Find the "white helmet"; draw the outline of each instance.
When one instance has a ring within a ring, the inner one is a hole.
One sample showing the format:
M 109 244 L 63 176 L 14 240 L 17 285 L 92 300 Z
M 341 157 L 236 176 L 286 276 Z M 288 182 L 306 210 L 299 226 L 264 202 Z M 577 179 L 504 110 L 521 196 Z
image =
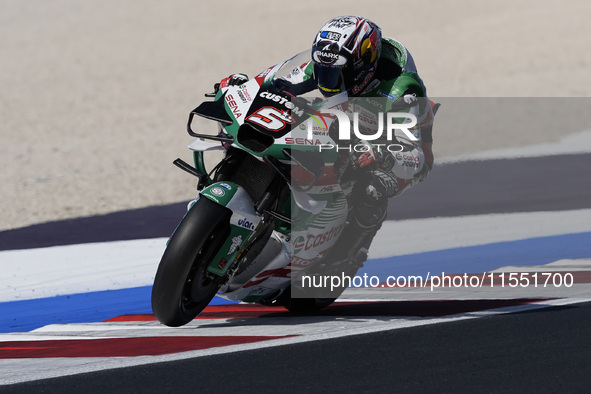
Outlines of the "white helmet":
M 332 19 L 322 27 L 315 38 L 312 50 L 312 61 L 314 65 L 314 75 L 319 89 L 326 97 L 346 91 L 351 96 L 356 96 L 368 85 L 375 73 L 377 64 L 381 51 L 381 30 L 376 24 L 365 18 L 353 16 L 343 16 Z

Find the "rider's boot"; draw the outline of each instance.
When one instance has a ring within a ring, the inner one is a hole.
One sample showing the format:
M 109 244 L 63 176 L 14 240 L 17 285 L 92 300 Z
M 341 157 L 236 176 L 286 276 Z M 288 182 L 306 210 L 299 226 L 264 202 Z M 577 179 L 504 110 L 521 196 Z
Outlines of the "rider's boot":
M 346 226 L 337 243 L 332 249 L 326 259 L 330 259 L 333 262 L 337 262 L 347 259 L 354 258 L 356 264 L 361 266 L 366 259 L 369 248 L 373 239 L 387 215 L 388 198 L 385 187 L 380 182 L 376 182 L 376 177 L 367 177 L 356 185 L 352 195 L 352 204 L 353 208 Z

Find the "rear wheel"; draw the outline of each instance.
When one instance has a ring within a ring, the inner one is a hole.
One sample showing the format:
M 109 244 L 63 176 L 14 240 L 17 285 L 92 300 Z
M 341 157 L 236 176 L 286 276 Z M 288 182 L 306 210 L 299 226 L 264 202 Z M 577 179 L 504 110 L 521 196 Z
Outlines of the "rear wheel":
M 323 295 L 331 296 L 328 298 L 322 298 L 318 297 L 314 298 L 292 298 L 291 292 L 291 288 L 286 291 L 281 297 L 279 303 L 291 312 L 299 314 L 315 313 L 332 304 L 344 291 L 347 287 L 340 286 L 335 288 Z M 358 254 L 357 258 L 357 262 L 350 266 L 342 267 L 336 264 L 324 264 L 312 273 L 322 276 L 333 276 L 340 277 L 344 276 L 353 277 L 366 259 L 367 255 L 362 254 Z
M 298 314 L 302 314 L 313 313 L 317 312 L 333 303 L 337 298 L 286 298 L 283 302 L 283 306 L 291 312 Z
M 171 238 L 159 265 L 154 282 L 151 299 L 153 312 L 158 320 L 163 324 L 174 327 L 181 326 L 191 321 L 206 307 L 217 292 L 220 286 L 206 269 L 230 233 L 229 220 L 232 211 L 205 198 L 200 198 L 187 213 Z

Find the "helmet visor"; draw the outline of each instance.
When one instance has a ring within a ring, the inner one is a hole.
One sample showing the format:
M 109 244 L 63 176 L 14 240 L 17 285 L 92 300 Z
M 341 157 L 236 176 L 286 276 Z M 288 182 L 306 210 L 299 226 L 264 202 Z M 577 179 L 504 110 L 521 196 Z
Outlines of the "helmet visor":
M 331 65 L 326 65 L 315 63 L 314 66 L 314 74 L 316 78 L 317 85 L 319 89 L 326 98 L 346 91 L 345 84 L 345 76 L 342 67 Z

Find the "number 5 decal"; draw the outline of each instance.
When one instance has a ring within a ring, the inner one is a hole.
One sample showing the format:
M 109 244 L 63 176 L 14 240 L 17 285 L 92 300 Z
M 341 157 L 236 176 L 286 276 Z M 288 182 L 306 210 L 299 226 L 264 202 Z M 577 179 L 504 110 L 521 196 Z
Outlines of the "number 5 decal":
M 259 125 L 270 131 L 277 131 L 281 130 L 288 124 L 292 124 L 294 121 L 288 111 L 281 111 L 273 107 L 263 107 L 258 110 L 245 119 L 249 121 Z

